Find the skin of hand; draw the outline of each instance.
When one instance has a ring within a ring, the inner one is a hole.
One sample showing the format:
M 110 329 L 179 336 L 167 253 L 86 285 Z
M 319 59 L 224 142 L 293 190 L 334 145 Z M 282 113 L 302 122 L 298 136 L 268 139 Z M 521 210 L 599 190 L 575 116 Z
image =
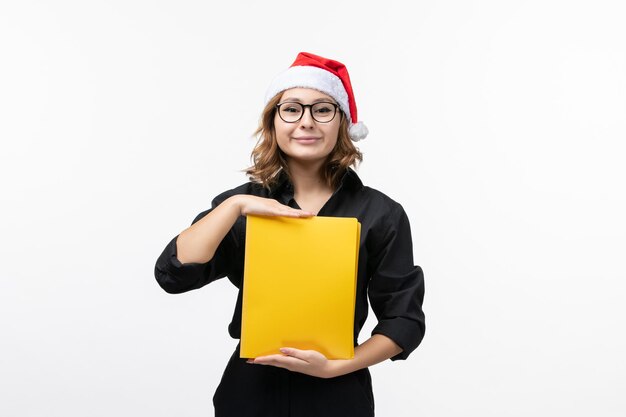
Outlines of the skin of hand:
M 343 359 L 329 360 L 321 353 L 314 350 L 303 350 L 287 347 L 279 349 L 283 354 L 270 355 L 249 359 L 246 363 L 274 366 L 320 378 L 332 378 L 365 368 L 390 358 L 402 352 L 401 348 L 389 338 L 380 334 L 374 334 L 370 339 L 355 348 L 355 354 L 353 359 Z
M 246 195 L 236 195 L 229 198 L 197 222 L 181 232 L 177 239 L 177 258 L 182 264 L 194 262 L 199 263 L 205 263 L 212 259 L 218 246 L 240 215 L 254 214 L 266 216 L 281 216 L 303 218 L 314 216 L 314 213 L 296 209 L 280 203 L 272 199 Z
M 250 214 L 265 216 L 276 216 L 299 217 L 309 217 L 314 216 L 314 214 L 306 211 L 293 208 L 283 204 L 273 199 L 247 195 L 238 195 L 230 198 L 236 199 L 236 203 L 239 209 L 240 214 L 244 216 Z

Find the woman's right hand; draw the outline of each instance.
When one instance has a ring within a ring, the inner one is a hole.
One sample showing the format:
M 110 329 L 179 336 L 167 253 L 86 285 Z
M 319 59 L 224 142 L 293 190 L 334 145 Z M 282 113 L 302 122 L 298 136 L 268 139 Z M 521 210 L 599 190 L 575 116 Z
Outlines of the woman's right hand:
M 284 205 L 273 199 L 249 195 L 236 195 L 231 197 L 234 201 L 239 210 L 240 215 L 245 216 L 249 214 L 255 215 L 266 216 L 305 217 L 311 217 L 316 214 Z
M 209 213 L 180 233 L 177 239 L 177 258 L 182 263 L 205 263 L 212 259 L 219 244 L 234 224 L 239 216 L 251 214 L 263 216 L 280 216 L 301 218 L 315 216 L 312 213 L 290 207 L 272 199 L 248 195 L 235 195 L 225 200 Z

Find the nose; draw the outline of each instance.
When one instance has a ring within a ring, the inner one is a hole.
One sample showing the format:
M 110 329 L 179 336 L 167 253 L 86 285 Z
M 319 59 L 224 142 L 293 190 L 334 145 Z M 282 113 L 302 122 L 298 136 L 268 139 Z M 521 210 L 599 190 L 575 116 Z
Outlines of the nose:
M 315 120 L 313 119 L 312 112 L 312 108 L 313 107 L 309 106 L 304 107 L 304 108 L 302 116 L 299 122 L 300 122 L 300 126 L 305 128 L 309 127 L 313 127 L 315 124 Z

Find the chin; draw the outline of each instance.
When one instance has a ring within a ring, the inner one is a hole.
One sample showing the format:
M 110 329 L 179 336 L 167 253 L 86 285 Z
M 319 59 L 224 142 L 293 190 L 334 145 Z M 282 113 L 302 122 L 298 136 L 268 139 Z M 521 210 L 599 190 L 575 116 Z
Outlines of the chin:
M 294 161 L 313 162 L 324 160 L 328 157 L 328 154 L 322 154 L 300 153 L 288 153 L 290 154 L 286 154 L 288 158 L 294 160 Z

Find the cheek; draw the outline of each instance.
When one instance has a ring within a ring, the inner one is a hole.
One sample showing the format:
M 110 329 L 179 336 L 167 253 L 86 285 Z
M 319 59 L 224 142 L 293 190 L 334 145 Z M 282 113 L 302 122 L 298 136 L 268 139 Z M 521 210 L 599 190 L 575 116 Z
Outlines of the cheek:
M 290 125 L 283 122 L 279 119 L 274 121 L 274 127 L 276 134 L 278 140 L 285 140 L 285 138 L 288 138 L 290 134 L 293 127 Z
M 333 137 L 332 141 L 329 142 L 333 144 L 332 145 L 333 149 L 338 140 L 339 130 L 339 125 L 336 126 L 334 126 L 328 133 L 329 137 Z
M 279 149 L 284 152 L 288 149 L 290 140 L 289 141 L 291 131 L 290 127 L 283 124 L 275 124 L 275 128 L 276 142 Z

